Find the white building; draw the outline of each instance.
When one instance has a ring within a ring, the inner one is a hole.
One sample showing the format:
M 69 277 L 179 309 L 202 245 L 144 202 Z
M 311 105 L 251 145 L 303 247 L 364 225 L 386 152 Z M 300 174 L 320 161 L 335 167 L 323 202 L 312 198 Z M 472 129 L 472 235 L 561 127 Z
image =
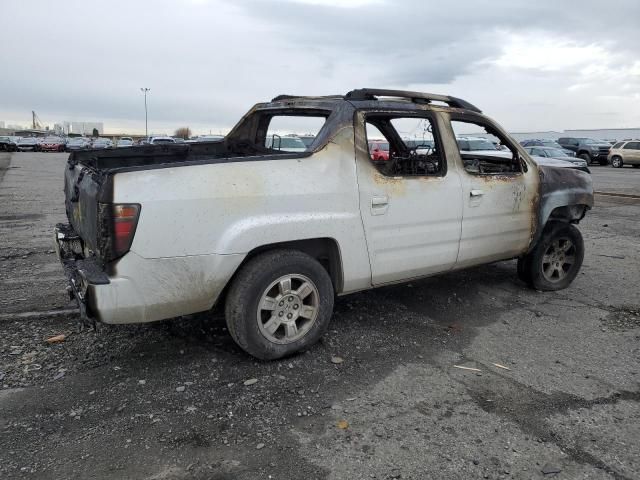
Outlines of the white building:
M 84 135 L 91 135 L 94 129 L 96 129 L 100 135 L 104 133 L 104 127 L 102 122 L 70 122 L 69 129 L 66 133 L 72 133 Z M 69 124 L 69 121 L 64 123 Z

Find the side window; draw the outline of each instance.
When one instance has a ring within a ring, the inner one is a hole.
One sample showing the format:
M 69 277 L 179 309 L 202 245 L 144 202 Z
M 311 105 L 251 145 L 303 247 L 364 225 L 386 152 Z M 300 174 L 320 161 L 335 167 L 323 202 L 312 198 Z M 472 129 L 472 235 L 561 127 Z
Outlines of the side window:
M 488 125 L 480 122 L 465 120 L 452 120 L 451 125 L 458 141 L 459 152 L 465 169 L 468 173 L 481 175 L 502 174 L 514 174 L 522 172 L 522 166 L 517 149 L 506 137 Z M 534 152 L 539 149 L 533 149 Z
M 625 142 L 619 142 L 614 145 L 613 145 L 612 149 L 617 149 L 621 148 L 624 143 Z
M 267 132 L 262 144 L 266 148 L 280 152 L 303 152 L 307 151 L 307 146 L 301 137 L 315 137 L 325 124 L 326 120 L 325 116 L 297 115 L 276 115 L 270 118 Z
M 388 114 L 368 114 L 365 119 L 367 139 L 371 161 L 382 174 L 388 176 L 430 176 L 445 175 L 445 163 L 440 144 L 435 127 L 431 119 L 423 116 L 408 116 Z

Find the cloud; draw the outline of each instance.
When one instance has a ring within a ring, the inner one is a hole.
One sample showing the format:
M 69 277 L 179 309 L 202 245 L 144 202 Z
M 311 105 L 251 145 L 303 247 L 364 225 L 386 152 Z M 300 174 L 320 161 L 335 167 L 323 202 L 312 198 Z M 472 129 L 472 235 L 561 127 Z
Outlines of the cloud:
M 579 2 L 495 0 L 487 4 L 463 0 L 446 5 L 434 0 L 377 1 L 357 0 L 240 0 L 233 2 L 198 0 L 130 2 L 115 0 L 106 5 L 78 0 L 54 3 L 44 0 L 11 2 L 4 6 L 3 38 L 12 45 L 0 52 L 3 74 L 0 78 L 0 119 L 25 122 L 33 108 L 48 123 L 64 120 L 104 120 L 107 129 L 143 128 L 143 98 L 138 88 L 149 87 L 150 128 L 167 131 L 187 123 L 196 131 L 231 127 L 252 104 L 282 93 L 311 94 L 333 94 L 364 86 L 416 88 L 454 94 L 485 105 L 509 126 L 577 127 L 602 112 L 618 111 L 618 118 L 607 120 L 614 124 L 640 123 L 638 98 L 640 67 L 640 29 L 636 28 L 640 5 L 635 1 L 602 2 L 594 0 Z M 607 105 L 606 96 L 627 96 L 629 102 L 613 102 L 614 110 Z M 550 103 L 560 111 L 552 115 L 534 103 Z

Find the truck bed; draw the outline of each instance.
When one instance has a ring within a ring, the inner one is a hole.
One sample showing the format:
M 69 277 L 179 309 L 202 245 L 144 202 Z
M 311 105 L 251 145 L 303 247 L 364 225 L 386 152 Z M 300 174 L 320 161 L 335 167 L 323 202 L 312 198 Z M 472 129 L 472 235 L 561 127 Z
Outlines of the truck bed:
M 111 221 L 109 214 L 113 199 L 113 187 L 114 177 L 117 173 L 202 164 L 245 161 L 254 161 L 289 158 L 299 158 L 309 156 L 312 152 L 284 153 L 245 142 L 232 143 L 225 141 L 215 142 L 169 145 L 155 145 L 99 150 L 77 151 L 70 154 L 65 174 L 65 201 L 67 217 L 71 226 L 81 239 L 84 246 L 104 264 L 114 259 L 108 255 L 112 240 L 109 226 Z

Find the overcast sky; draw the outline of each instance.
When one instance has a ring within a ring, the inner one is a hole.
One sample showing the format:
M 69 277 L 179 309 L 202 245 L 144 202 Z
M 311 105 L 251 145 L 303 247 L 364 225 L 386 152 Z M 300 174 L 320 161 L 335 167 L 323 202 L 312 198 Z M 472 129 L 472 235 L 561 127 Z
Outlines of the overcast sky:
M 106 132 L 144 132 L 144 104 L 140 87 L 149 87 L 149 131 L 171 133 L 179 126 L 189 126 L 198 133 L 225 131 L 252 105 L 282 93 L 315 95 L 343 93 L 353 88 L 374 87 L 409 89 L 454 95 L 469 100 L 512 131 L 560 130 L 573 128 L 640 127 L 640 1 L 455 0 L 447 3 L 434 0 L 220 0 L 78 1 L 23 0 L 3 1 L 0 58 L 0 120 L 27 125 L 34 109 L 45 124 L 64 121 L 104 121 Z

